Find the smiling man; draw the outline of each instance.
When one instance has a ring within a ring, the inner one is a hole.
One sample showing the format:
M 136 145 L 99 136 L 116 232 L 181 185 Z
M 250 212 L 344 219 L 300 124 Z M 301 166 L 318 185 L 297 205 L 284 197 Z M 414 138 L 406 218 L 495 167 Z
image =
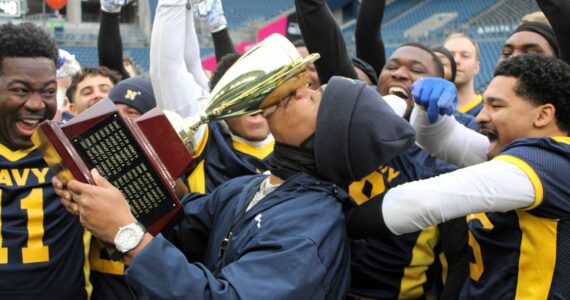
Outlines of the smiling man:
M 84 67 L 81 69 L 81 73 L 72 77 L 72 82 L 66 93 L 67 96 L 70 102 L 70 109 L 73 115 L 78 115 L 103 99 L 106 98 L 112 87 L 120 81 L 120 77 L 118 73 L 102 66 L 97 66 L 95 67 Z
M 53 176 L 31 138 L 39 123 L 52 118 L 56 111 L 56 63 L 58 55 L 54 40 L 45 32 L 29 22 L 20 25 L 6 24 L 0 26 L 0 201 L 1 217 L 0 242 L 0 299 L 87 299 L 89 286 L 84 277 L 86 251 L 83 241 L 84 232 L 77 217 L 69 215 L 60 204 L 60 198 L 55 194 L 50 181 Z
M 370 201 L 352 215 L 349 221 L 349 231 L 354 235 L 400 234 L 414 231 L 457 217 L 466 216 L 469 223 L 469 244 L 474 252 L 470 264 L 470 279 L 463 288 L 462 297 L 469 299 L 515 299 L 522 296 L 532 299 L 570 298 L 570 291 L 564 282 L 570 275 L 564 263 L 570 256 L 570 240 L 567 229 L 570 216 L 570 189 L 568 185 L 570 172 L 570 66 L 556 58 L 529 54 L 508 59 L 499 65 L 484 97 L 484 107 L 477 119 L 486 137 L 460 126 L 449 116 L 440 117 L 437 123 L 430 125 L 425 111 L 419 111 L 414 123 L 420 137 L 426 127 L 436 127 L 431 143 L 422 138 L 418 142 L 432 151 L 436 143 L 440 145 L 438 154 L 455 164 L 470 166 L 448 174 L 422 181 L 406 184 L 390 190 L 383 198 Z M 427 108 L 437 104 L 440 92 L 433 88 L 435 79 L 426 79 L 413 90 L 417 102 Z
M 455 33 L 448 36 L 443 46 L 452 53 L 456 63 L 457 71 L 456 77 L 454 82 L 457 88 L 458 96 L 457 111 L 475 116 L 482 110 L 482 96 L 475 93 L 475 78 L 480 70 L 480 52 L 478 44 L 470 37 L 461 33 Z
M 48 59 L 42 60 L 35 58 L 10 58 L 3 59 L 2 72 L 2 94 L 3 100 L 0 104 L 4 121 L 2 125 L 2 144 L 12 150 L 24 149 L 32 147 L 31 135 L 35 132 L 37 125 L 42 121 L 51 118 L 55 112 L 55 108 L 52 104 L 56 83 L 50 76 L 44 76 L 52 70 Z M 43 76 L 32 82 L 30 79 L 42 75 Z M 29 99 L 30 95 L 34 98 Z
M 507 58 L 532 53 L 555 57 L 559 57 L 559 47 L 557 38 L 553 30 L 549 25 L 539 22 L 530 22 L 521 24 L 517 27 L 503 45 L 501 50 L 501 54 L 498 60 L 497 65 Z
M 393 53 L 384 66 L 378 80 L 378 91 L 382 96 L 391 95 L 395 95 L 405 100 L 407 104 L 407 108 L 404 114 L 404 118 L 408 121 L 414 105 L 414 101 L 411 95 L 411 87 L 413 83 L 423 77 L 429 76 L 443 77 L 443 67 L 440 60 L 437 57 L 430 49 L 421 44 L 415 43 L 408 43 L 402 45 Z
M 423 230 L 399 236 L 383 237 L 373 236 L 363 239 L 351 241 L 351 266 L 352 278 L 349 299 L 369 298 L 374 299 L 413 299 L 425 297 L 430 291 L 434 262 L 439 253 L 435 248 L 448 249 L 455 248 L 459 251 L 445 251 L 450 277 L 446 278 L 446 286 L 442 293 L 451 298 L 458 297 L 452 290 L 459 290 L 467 275 L 467 260 L 464 256 L 467 246 L 465 221 L 449 223 L 439 228 L 433 226 Z M 408 182 L 432 177 L 455 170 L 455 166 L 437 159 L 416 145 L 411 145 L 408 149 L 374 171 L 361 180 L 352 183 L 349 187 L 350 196 L 361 205 L 373 197 L 379 197 L 398 185 Z M 379 77 L 378 92 L 383 95 L 395 95 L 406 100 L 407 106 L 405 116 L 407 120 L 414 104 L 411 91 L 413 83 L 426 76 L 443 77 L 443 68 L 435 53 L 422 44 L 410 43 L 401 46 L 392 54 L 384 66 Z M 451 231 L 443 229 L 451 226 L 455 228 Z

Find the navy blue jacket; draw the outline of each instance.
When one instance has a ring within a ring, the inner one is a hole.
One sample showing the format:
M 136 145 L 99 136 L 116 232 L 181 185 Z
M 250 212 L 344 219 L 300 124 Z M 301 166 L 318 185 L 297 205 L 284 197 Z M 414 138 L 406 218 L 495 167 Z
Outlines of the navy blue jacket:
M 209 123 L 202 141 L 198 143 L 195 160 L 196 167 L 192 169 L 188 177 L 187 182 L 191 192 L 195 192 L 203 194 L 212 192 L 216 187 L 230 179 L 235 178 L 240 176 L 253 175 L 264 172 L 269 169 L 268 162 L 273 151 L 274 141 L 269 142 L 265 146 L 258 148 L 252 146 L 240 140 L 233 138 L 223 127 L 218 121 L 213 121 Z
M 349 285 L 349 249 L 341 203 L 349 199 L 347 194 L 330 183 L 320 181 L 307 174 L 300 173 L 292 177 L 263 199 L 249 211 L 245 212 L 247 205 L 257 191 L 265 175 L 245 176 L 228 181 L 208 195 L 193 194 L 183 199 L 186 219 L 174 230 L 171 243 L 163 236 L 157 236 L 136 256 L 126 274 L 127 280 L 141 299 L 303 299 L 344 299 Z M 190 257 L 198 258 L 200 262 L 188 262 Z

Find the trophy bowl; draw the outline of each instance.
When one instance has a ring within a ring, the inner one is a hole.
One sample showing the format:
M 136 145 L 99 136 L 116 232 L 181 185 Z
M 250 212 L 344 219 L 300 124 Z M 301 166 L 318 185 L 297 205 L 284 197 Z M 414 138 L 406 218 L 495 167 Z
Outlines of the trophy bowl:
M 316 53 L 303 58 L 292 43 L 283 36 L 278 34 L 273 34 L 245 53 L 235 63 L 222 77 L 209 96 L 204 107 L 199 116 L 184 119 L 171 112 L 165 112 L 170 121 L 189 150 L 193 153 L 195 148 L 193 137 L 199 126 L 211 120 L 220 120 L 259 113 L 265 108 L 275 105 L 281 100 L 308 83 L 308 75 L 306 71 L 307 67 L 321 56 Z

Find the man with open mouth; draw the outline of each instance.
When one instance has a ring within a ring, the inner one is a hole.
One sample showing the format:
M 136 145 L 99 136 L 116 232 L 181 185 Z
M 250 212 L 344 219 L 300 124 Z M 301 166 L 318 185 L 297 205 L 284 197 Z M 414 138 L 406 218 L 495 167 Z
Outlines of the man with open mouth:
M 371 200 L 353 212 L 348 222 L 349 232 L 353 237 L 408 233 L 461 216 L 467 216 L 469 228 L 469 244 L 473 252 L 470 268 L 470 278 L 463 287 L 461 297 L 472 299 L 498 298 L 514 299 L 522 295 L 531 299 L 568 298 L 570 293 L 563 281 L 570 276 L 563 263 L 570 256 L 567 230 L 570 213 L 570 189 L 568 182 L 570 173 L 570 66 L 556 58 L 529 54 L 508 59 L 500 64 L 484 96 L 484 107 L 477 118 L 482 135 L 460 126 L 450 116 L 440 116 L 436 124 L 429 124 L 428 114 L 438 109 L 439 96 L 454 88 L 450 83 L 427 77 L 413 87 L 414 100 L 428 111 L 419 110 L 412 122 L 417 131 L 417 142 L 434 154 L 458 165 L 467 167 L 438 177 L 402 185 L 389 191 L 383 197 Z M 424 131 L 429 128 L 434 135 L 428 138 Z
M 430 293 L 429 283 L 434 278 L 433 271 L 436 265 L 436 259 L 439 255 L 436 248 L 444 249 L 449 273 L 455 275 L 446 277 L 446 284 L 441 293 L 451 298 L 457 298 L 455 291 L 460 289 L 467 276 L 467 233 L 465 221 L 462 219 L 402 235 L 386 237 L 370 236 L 363 239 L 355 239 L 351 241 L 351 265 L 352 279 L 349 299 L 369 298 L 374 299 L 399 299 L 420 298 Z M 391 189 L 404 183 L 429 178 L 456 170 L 455 166 L 437 159 L 416 145 L 411 145 L 408 149 L 377 169 L 361 180 L 352 183 L 349 187 L 350 195 L 361 205 L 370 199 L 383 195 Z M 377 91 L 384 97 L 391 95 L 401 98 L 405 104 L 404 118 L 408 120 L 413 107 L 412 86 L 415 82 L 426 76 L 435 76 L 443 78 L 443 66 L 435 54 L 427 47 L 417 42 L 400 45 L 388 59 L 379 76 Z M 446 249 L 461 249 L 452 253 Z
M 30 23 L 24 23 L 19 25 L 7 24 L 0 26 L 0 218 L 0 298 L 9 299 L 88 299 L 89 285 L 85 278 L 87 267 L 85 256 L 84 233 L 78 218 L 67 213 L 51 184 L 52 173 L 32 140 L 32 136 L 40 122 L 53 118 L 56 111 L 56 63 L 58 54 L 54 39 L 40 28 Z

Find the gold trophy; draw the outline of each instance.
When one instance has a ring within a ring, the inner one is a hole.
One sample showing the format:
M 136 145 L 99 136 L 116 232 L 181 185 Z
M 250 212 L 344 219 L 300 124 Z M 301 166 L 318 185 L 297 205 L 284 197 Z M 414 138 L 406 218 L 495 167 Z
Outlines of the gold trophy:
M 214 119 L 218 120 L 258 113 L 263 109 L 274 105 L 307 82 L 306 66 L 320 57 L 316 53 L 303 59 L 293 45 L 284 36 L 272 35 L 243 55 L 224 75 L 213 91 L 199 117 L 184 119 L 172 112 L 163 112 L 156 108 L 133 120 L 122 117 L 109 99 L 101 101 L 65 124 L 61 124 L 51 121 L 43 121 L 33 138 L 53 173 L 65 182 L 74 179 L 87 183 L 94 184 L 89 171 L 95 167 L 100 174 L 120 190 L 127 200 L 135 217 L 153 235 L 174 224 L 181 214 L 181 205 L 174 191 L 175 180 L 193 166 L 194 134 L 200 125 Z
M 199 126 L 211 120 L 219 120 L 259 113 L 264 109 L 276 104 L 282 99 L 286 97 L 308 81 L 307 66 L 317 60 L 321 56 L 317 54 L 312 54 L 303 59 L 292 43 L 283 36 L 278 34 L 273 34 L 244 54 L 224 75 L 211 93 L 204 108 L 198 117 L 183 119 L 175 113 L 168 111 L 164 111 L 180 137 L 191 152 L 195 151 L 194 134 Z

